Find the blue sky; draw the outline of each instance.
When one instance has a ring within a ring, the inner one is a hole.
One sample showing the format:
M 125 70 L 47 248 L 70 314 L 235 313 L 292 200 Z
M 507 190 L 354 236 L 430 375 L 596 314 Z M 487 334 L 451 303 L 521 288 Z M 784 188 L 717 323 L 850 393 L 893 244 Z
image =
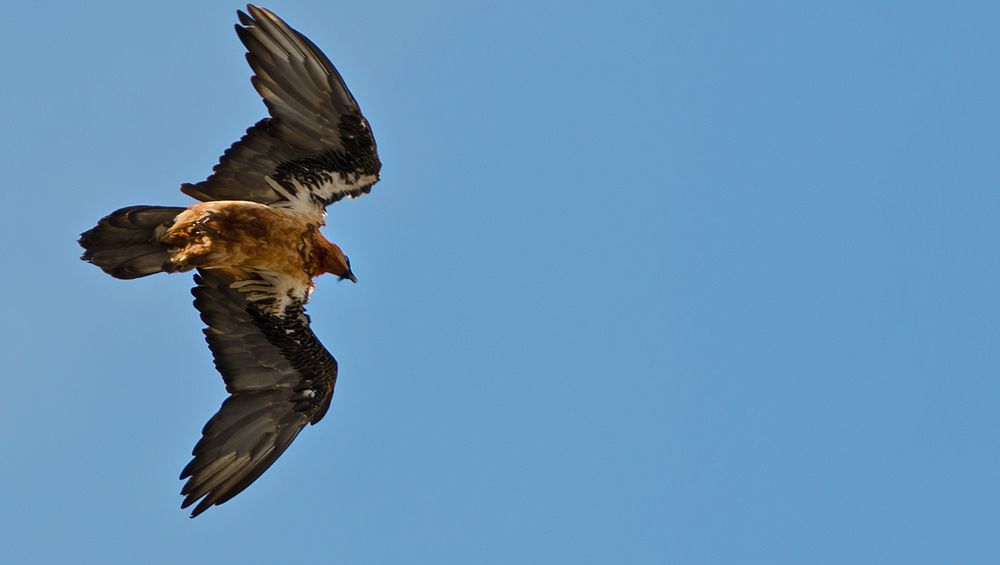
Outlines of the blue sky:
M 5 8 L 2 152 L 7 218 L 0 225 L 3 257 L 5 391 L 0 402 L 0 479 L 7 489 L 0 527 L 5 563 L 384 563 L 983 564 L 1000 562 L 1000 447 L 997 267 L 1000 131 L 1000 8 L 989 2 L 610 2 L 603 6 L 517 0 L 500 4 L 288 1 L 265 4 L 318 44 L 338 66 L 373 126 L 384 164 L 382 180 L 368 197 L 333 207 L 326 233 L 350 254 L 359 285 L 321 279 L 309 308 L 316 332 L 341 362 L 333 409 L 245 493 L 191 521 L 180 507 L 178 475 L 204 424 L 226 395 L 202 337 L 187 274 L 118 282 L 78 260 L 77 235 L 114 208 L 132 204 L 184 204 L 178 185 L 204 178 L 223 150 L 264 114 L 232 26 L 239 3 L 23 2 Z

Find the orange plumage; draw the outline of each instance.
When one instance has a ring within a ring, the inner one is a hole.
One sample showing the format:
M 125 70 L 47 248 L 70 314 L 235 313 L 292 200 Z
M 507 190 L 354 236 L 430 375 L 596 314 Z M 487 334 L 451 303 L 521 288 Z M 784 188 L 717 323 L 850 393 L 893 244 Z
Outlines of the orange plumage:
M 205 426 L 188 465 L 181 471 L 183 508 L 193 505 L 192 517 L 237 495 L 260 477 L 285 450 L 306 425 L 320 422 L 330 405 L 338 372 L 337 362 L 312 331 L 304 307 L 313 288 L 313 278 L 326 272 L 357 282 L 342 250 L 320 233 L 327 205 L 367 193 L 378 180 L 381 166 L 371 128 L 336 68 L 313 43 L 268 10 L 248 5 L 249 14 L 238 11 L 237 35 L 247 48 L 247 60 L 254 72 L 253 84 L 266 103 L 270 116 L 253 125 L 222 157 L 207 180 L 181 186 L 181 191 L 201 202 L 188 207 L 134 206 L 117 210 L 80 236 L 83 258 L 118 279 L 132 279 L 160 273 L 195 270 L 194 304 L 206 325 L 204 334 L 230 396 Z
M 170 270 L 185 271 L 194 268 L 225 268 L 232 267 L 262 269 L 293 278 L 304 284 L 311 284 L 311 279 L 325 273 L 331 273 L 341 278 L 354 279 L 346 257 L 340 247 L 326 239 L 310 218 L 296 212 L 247 201 L 213 201 L 194 205 L 181 212 L 157 240 L 169 246 Z

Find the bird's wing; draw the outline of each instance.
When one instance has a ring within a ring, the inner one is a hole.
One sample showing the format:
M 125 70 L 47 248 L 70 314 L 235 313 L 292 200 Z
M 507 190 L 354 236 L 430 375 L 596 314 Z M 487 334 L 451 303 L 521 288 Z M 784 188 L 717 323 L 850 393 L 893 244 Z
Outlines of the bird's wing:
M 224 503 L 253 483 L 285 450 L 307 423 L 316 424 L 329 408 L 337 376 L 337 363 L 311 330 L 303 306 L 308 297 L 309 287 L 273 273 L 254 273 L 225 269 L 202 270 L 195 276 L 194 303 L 207 327 L 204 331 L 218 370 L 223 377 L 230 395 L 204 427 L 201 439 L 193 449 L 193 459 L 182 471 L 180 479 L 188 479 L 181 492 L 185 496 L 182 509 L 200 500 L 192 512 L 192 518 L 212 506 Z
M 251 127 L 243 138 L 234 144 L 222 155 L 211 176 L 199 183 L 182 185 L 183 192 L 199 200 L 246 200 L 292 209 L 322 218 L 326 206 L 344 197 L 355 197 L 368 192 L 377 180 L 381 166 L 372 132 L 356 101 L 333 64 L 312 42 L 268 10 L 248 4 L 249 15 L 240 11 L 237 34 L 248 50 L 246 57 L 254 73 L 252 82 L 271 114 Z

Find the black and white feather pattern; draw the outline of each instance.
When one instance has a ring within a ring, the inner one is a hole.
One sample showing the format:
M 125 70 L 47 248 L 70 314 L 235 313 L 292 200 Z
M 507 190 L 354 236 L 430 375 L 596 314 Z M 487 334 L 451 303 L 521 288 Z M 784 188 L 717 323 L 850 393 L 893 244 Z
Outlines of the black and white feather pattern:
M 271 117 L 263 119 L 248 130 L 245 136 L 226 151 L 210 177 L 199 183 L 182 185 L 183 192 L 199 200 L 249 200 L 275 206 L 290 208 L 321 217 L 327 205 L 345 197 L 355 197 L 368 192 L 377 179 L 381 166 L 372 132 L 355 99 L 332 63 L 311 41 L 266 9 L 248 5 L 249 15 L 239 11 L 240 24 L 235 28 L 248 51 L 247 59 L 254 72 L 252 82 L 267 106 Z
M 181 479 L 188 479 L 181 492 L 184 496 L 183 509 L 197 502 L 192 517 L 215 505 L 222 504 L 252 484 L 287 448 L 306 424 L 319 422 L 329 408 L 337 376 L 337 362 L 312 332 L 303 309 L 304 300 L 295 300 L 285 307 L 282 315 L 275 315 L 267 305 L 248 299 L 248 293 L 240 290 L 242 275 L 224 270 L 202 270 L 195 276 L 194 303 L 207 327 L 204 333 L 230 396 L 203 428 L 203 436 L 193 450 L 194 459 L 181 472 Z

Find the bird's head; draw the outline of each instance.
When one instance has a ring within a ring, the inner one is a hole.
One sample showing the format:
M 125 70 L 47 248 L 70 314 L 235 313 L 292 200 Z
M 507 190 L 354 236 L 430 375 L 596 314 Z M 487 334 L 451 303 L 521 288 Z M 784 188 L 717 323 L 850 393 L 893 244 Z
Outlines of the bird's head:
M 356 283 L 357 279 L 351 270 L 350 261 L 338 245 L 327 241 L 326 244 L 319 249 L 318 265 L 317 274 L 329 273 L 339 277 L 340 280 L 349 280 Z

